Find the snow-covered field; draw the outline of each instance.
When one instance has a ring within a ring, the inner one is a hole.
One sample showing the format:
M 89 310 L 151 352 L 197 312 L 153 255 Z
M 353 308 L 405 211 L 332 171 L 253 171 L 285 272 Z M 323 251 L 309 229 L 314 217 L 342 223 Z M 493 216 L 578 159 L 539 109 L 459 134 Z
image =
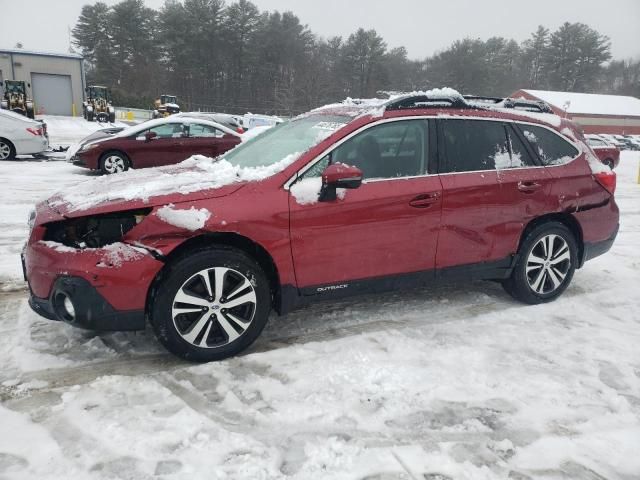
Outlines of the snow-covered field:
M 640 161 L 639 153 L 624 153 L 618 171 L 617 200 L 622 212 L 621 231 L 612 251 L 578 271 L 570 288 L 556 303 L 527 307 L 511 300 L 496 283 L 483 282 L 364 297 L 314 306 L 282 318 L 273 316 L 263 335 L 245 355 L 222 362 L 196 366 L 174 359 L 157 344 L 150 331 L 98 335 L 39 318 L 27 307 L 18 256 L 27 231 L 26 218 L 33 202 L 88 177 L 87 172 L 63 162 L 21 161 L 0 163 L 2 217 L 0 223 L 0 478 L 21 479 L 216 479 L 432 479 L 639 479 L 640 470 L 640 185 L 635 183 Z

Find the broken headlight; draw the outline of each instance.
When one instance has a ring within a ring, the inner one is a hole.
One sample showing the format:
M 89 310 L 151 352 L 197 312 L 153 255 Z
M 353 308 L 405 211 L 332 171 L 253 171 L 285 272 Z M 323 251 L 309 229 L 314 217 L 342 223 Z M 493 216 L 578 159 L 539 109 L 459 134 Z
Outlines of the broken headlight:
M 122 240 L 125 234 L 139 223 L 150 213 L 151 208 L 111 213 L 61 221 L 48 224 L 46 229 L 45 240 L 60 243 L 73 248 L 99 248 Z

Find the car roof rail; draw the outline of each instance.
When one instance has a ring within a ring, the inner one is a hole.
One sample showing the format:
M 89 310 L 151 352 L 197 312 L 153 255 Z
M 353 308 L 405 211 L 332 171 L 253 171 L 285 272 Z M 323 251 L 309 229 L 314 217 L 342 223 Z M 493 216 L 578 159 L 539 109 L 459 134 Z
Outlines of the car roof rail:
M 471 95 L 462 95 L 465 100 L 475 101 L 485 103 L 489 103 L 496 104 L 501 102 L 505 99 L 502 97 L 485 96 Z
M 532 112 L 549 113 L 555 113 L 552 109 L 549 104 L 543 101 L 509 98 L 505 98 L 502 103 L 502 107 Z
M 416 95 L 408 95 L 390 100 L 385 106 L 385 110 L 397 110 L 417 108 L 474 108 L 474 106 L 468 104 L 462 96 L 451 95 L 434 95 L 418 94 Z

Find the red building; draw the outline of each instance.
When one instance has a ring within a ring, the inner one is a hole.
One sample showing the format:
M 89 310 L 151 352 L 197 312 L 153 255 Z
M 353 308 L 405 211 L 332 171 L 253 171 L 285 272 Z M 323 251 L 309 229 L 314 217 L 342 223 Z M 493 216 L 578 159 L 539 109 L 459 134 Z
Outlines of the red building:
M 510 95 L 514 98 L 523 98 L 535 100 L 541 100 L 547 102 L 558 115 L 568 118 L 583 127 L 585 133 L 630 134 L 640 135 L 640 99 L 628 96 L 606 95 L 551 91 L 531 90 L 519 90 Z

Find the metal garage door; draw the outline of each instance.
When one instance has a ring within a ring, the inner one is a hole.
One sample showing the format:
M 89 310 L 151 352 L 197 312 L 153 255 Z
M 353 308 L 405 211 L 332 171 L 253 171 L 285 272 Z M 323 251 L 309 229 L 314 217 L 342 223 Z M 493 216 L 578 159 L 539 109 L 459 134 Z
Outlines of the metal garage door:
M 37 113 L 72 116 L 72 96 L 71 75 L 60 75 L 36 73 L 32 73 L 31 78 L 32 90 Z

